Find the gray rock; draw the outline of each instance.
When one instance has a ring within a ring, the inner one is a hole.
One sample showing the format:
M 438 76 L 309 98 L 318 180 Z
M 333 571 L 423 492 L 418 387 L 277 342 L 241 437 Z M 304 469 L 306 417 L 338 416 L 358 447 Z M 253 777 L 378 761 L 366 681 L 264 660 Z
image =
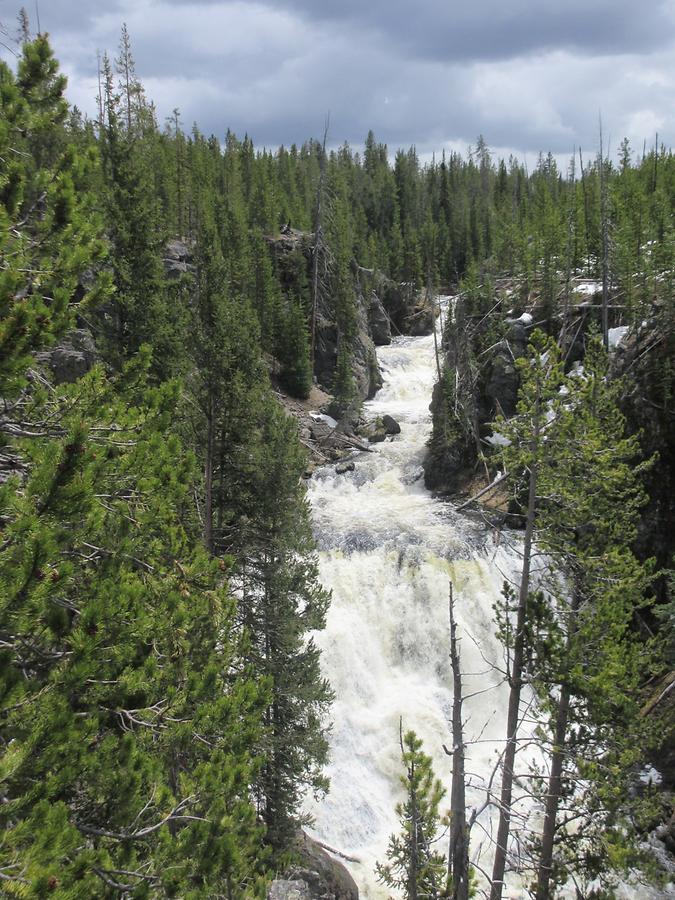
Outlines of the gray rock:
M 312 900 L 313 896 L 307 884 L 304 880 L 295 880 L 277 879 L 271 883 L 268 892 L 268 900 Z
M 399 424 L 392 416 L 385 414 L 382 418 L 382 422 L 385 431 L 387 435 L 396 435 L 401 433 L 401 428 Z
M 390 344 L 392 339 L 391 332 L 391 326 L 389 318 L 380 299 L 374 291 L 370 299 L 367 312 L 369 329 L 373 342 L 376 346 L 381 346 Z
M 325 442 L 332 434 L 334 430 L 330 425 L 322 420 L 318 420 L 312 422 L 309 426 L 312 438 L 319 443 Z
M 339 463 L 335 468 L 336 474 L 344 474 L 355 470 L 355 463 L 350 460 L 343 462 Z
M 519 375 L 514 363 L 507 350 L 500 347 L 493 359 L 489 377 L 486 387 L 486 396 L 493 401 L 495 409 L 501 408 L 508 417 L 515 412 L 519 385 Z
M 327 853 L 320 844 L 308 837 L 303 831 L 297 835 L 295 850 L 301 863 L 284 872 L 282 877 L 275 879 L 268 889 L 267 900 L 358 900 L 359 894 L 356 884 L 344 865 Z
M 367 439 L 371 443 L 383 442 L 386 438 L 387 434 L 381 420 L 379 421 L 369 423 L 359 429 L 359 434 Z
M 48 366 L 51 370 L 56 383 L 73 383 L 86 374 L 100 359 L 91 333 L 85 329 L 77 329 L 68 333 L 63 340 L 50 350 L 37 353 L 35 358 L 41 363 Z
M 417 291 L 414 284 L 394 282 L 380 274 L 378 288 L 378 293 L 381 298 L 383 306 L 395 330 L 400 334 L 421 335 L 430 334 L 433 328 L 434 320 L 433 311 L 426 302 L 424 296 Z
M 191 265 L 193 257 L 191 247 L 185 242 L 177 239 L 169 242 L 165 247 L 164 266 L 167 277 L 171 279 L 176 280 L 192 269 Z

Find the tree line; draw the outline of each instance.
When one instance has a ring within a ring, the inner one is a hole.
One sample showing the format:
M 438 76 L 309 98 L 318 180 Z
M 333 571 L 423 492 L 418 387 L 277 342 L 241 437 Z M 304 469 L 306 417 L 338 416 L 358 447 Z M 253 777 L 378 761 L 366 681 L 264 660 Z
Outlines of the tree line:
M 316 140 L 270 152 L 228 132 L 223 140 L 183 128 L 178 110 L 162 125 L 138 78 L 126 27 L 115 58 L 101 58 L 97 117 L 90 120 L 65 102 L 65 83 L 45 35 L 32 38 L 25 20 L 15 68 L 0 64 L 0 464 L 0 688 L 1 856 L 2 889 L 13 895 L 241 897 L 263 895 L 269 875 L 287 861 L 306 790 L 322 792 L 330 686 L 322 678 L 311 632 L 323 626 L 329 598 L 320 586 L 301 476 L 305 466 L 294 426 L 277 403 L 270 384 L 306 399 L 312 387 L 315 323 L 320 300 L 337 322 L 339 350 L 330 388 L 346 408 L 354 398 L 351 357 L 358 313 L 354 263 L 428 291 L 457 287 L 463 300 L 458 316 L 478 336 L 465 344 L 467 380 L 447 377 L 440 444 L 460 430 L 481 446 L 471 392 L 458 398 L 451 391 L 475 383 L 476 359 L 503 335 L 490 311 L 499 292 L 497 276 L 512 275 L 516 292 L 500 297 L 501 310 L 536 299 L 546 331 L 569 334 L 575 282 L 582 275 L 602 281 L 601 340 L 615 323 L 634 326 L 657 315 L 668 347 L 672 341 L 673 157 L 657 144 L 637 160 L 624 142 L 618 167 L 600 154 L 561 175 L 550 155 L 530 174 L 518 160 L 494 162 L 482 137 L 466 160 L 453 152 L 422 166 L 414 148 L 390 153 L 370 132 L 362 153 Z M 629 731 L 617 731 L 616 751 L 610 723 L 636 721 L 631 616 L 646 573 L 626 555 L 640 494 L 625 472 L 636 455 L 607 404 L 601 352 L 588 380 L 570 380 L 556 342 L 522 364 L 521 410 L 498 428 L 513 435 L 505 463 L 518 486 L 536 461 L 549 506 L 542 508 L 535 488 L 531 531 L 575 591 L 571 599 L 558 584 L 506 594 L 500 616 L 514 708 L 521 683 L 532 684 L 546 713 L 551 764 L 541 899 L 564 877 L 569 854 L 559 812 L 579 801 L 571 786 L 583 756 L 585 781 L 619 755 L 621 779 L 629 770 Z M 100 362 L 74 383 L 57 384 L 36 358 L 76 326 L 93 334 Z M 585 468 L 601 499 L 611 490 L 601 529 L 586 531 L 589 498 L 568 493 Z M 414 737 L 400 736 L 410 781 L 438 795 Z M 561 416 L 555 444 L 575 447 L 575 455 L 549 455 L 551 430 L 532 448 L 533 424 L 551 413 Z M 591 797 L 620 833 L 618 779 Z M 647 376 L 654 402 L 668 407 L 668 371 L 655 365 Z M 608 854 L 597 856 L 604 818 L 586 816 L 596 827 L 584 871 L 602 870 Z M 300 234 L 297 248 L 282 257 L 272 251 L 282 227 Z M 594 646 L 592 690 L 582 692 L 586 651 Z M 170 272 L 165 259 L 172 243 L 181 265 Z M 606 472 L 603 440 L 610 435 L 613 454 Z M 509 797 L 500 800 L 509 836 Z M 559 403 L 563 385 L 574 399 Z M 599 556 L 613 565 L 598 571 Z

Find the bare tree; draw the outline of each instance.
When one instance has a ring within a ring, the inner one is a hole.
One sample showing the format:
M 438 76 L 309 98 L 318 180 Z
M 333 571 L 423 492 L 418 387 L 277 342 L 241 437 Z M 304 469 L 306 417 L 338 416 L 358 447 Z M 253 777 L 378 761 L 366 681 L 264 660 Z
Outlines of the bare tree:
M 513 637 L 513 654 L 509 676 L 510 687 L 507 720 L 507 729 L 499 810 L 499 821 L 490 895 L 490 900 L 501 900 L 503 888 L 511 823 L 515 756 L 516 756 L 522 687 L 525 662 L 525 631 L 530 581 L 537 494 L 538 462 L 541 451 L 542 403 L 541 361 L 535 367 L 535 395 L 533 399 L 532 434 L 529 444 L 530 458 L 528 478 L 528 498 L 515 630 Z
M 469 900 L 469 854 L 468 831 L 466 816 L 465 749 L 463 726 L 463 693 L 461 667 L 454 611 L 453 586 L 450 582 L 449 589 L 450 655 L 453 678 L 452 736 L 453 746 L 452 753 L 451 816 L 448 870 L 452 878 L 452 900 Z

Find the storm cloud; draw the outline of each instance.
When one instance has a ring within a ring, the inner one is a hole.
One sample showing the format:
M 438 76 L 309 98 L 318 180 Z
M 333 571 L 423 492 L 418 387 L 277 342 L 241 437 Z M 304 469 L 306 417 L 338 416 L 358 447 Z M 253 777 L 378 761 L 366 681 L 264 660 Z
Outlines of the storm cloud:
M 599 114 L 614 149 L 625 135 L 640 152 L 644 141 L 653 142 L 655 133 L 669 146 L 675 137 L 675 0 L 638 4 L 624 0 L 570 0 L 566 3 L 528 0 L 458 2 L 454 0 L 272 0 L 257 2 L 218 0 L 107 0 L 40 0 L 40 26 L 49 32 L 69 82 L 69 98 L 87 113 L 94 114 L 97 51 L 115 54 L 122 22 L 128 23 L 139 75 L 162 120 L 177 106 L 187 128 L 195 121 L 203 133 L 222 136 L 228 127 L 241 135 L 248 133 L 259 147 L 298 143 L 321 132 L 326 113 L 330 110 L 332 143 L 361 144 L 369 128 L 392 148 L 415 144 L 423 156 L 446 148 L 465 149 L 480 133 L 497 152 L 529 156 L 547 150 L 564 157 L 580 144 L 591 153 L 597 145 Z M 7 32 L 13 30 L 16 7 L 2 0 L 0 18 Z

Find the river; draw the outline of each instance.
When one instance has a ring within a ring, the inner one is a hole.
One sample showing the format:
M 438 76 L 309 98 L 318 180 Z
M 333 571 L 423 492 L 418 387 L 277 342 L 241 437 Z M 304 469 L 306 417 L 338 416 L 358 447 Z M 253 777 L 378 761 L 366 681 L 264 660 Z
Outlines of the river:
M 448 583 L 453 580 L 466 694 L 475 694 L 465 703 L 466 739 L 477 741 L 469 747 L 467 769 L 473 773 L 466 801 L 480 806 L 485 798 L 484 783 L 494 768 L 495 755 L 503 737 L 507 692 L 495 665 L 503 667 L 503 652 L 494 634 L 493 611 L 505 577 L 515 577 L 519 555 L 493 532 L 433 497 L 424 487 L 422 463 L 431 426 L 429 405 L 435 377 L 434 338 L 430 337 L 400 337 L 377 351 L 385 385 L 364 408 L 369 417 L 391 414 L 400 424 L 402 433 L 354 457 L 355 471 L 338 476 L 332 467 L 321 468 L 310 482 L 309 495 L 320 558 L 320 579 L 334 593 L 325 631 L 316 636 L 322 650 L 323 668 L 335 691 L 329 796 L 309 807 L 316 820 L 314 835 L 360 862 L 349 865 L 364 898 L 384 898 L 389 894 L 374 878 L 375 861 L 384 861 L 388 836 L 398 828 L 394 804 L 401 799 L 399 721 L 423 738 L 425 751 L 434 758 L 436 773 L 449 788 L 451 767 L 442 745 L 451 745 L 449 726 L 452 696 L 449 660 Z M 472 853 L 477 862 L 489 863 L 492 853 L 486 836 L 491 820 L 486 813 L 473 831 Z
M 453 584 L 466 701 L 464 709 L 469 809 L 481 807 L 504 738 L 508 692 L 500 671 L 504 669 L 504 652 L 495 635 L 493 604 L 499 600 L 505 578 L 517 583 L 520 536 L 506 531 L 499 533 L 436 499 L 424 487 L 422 464 L 431 427 L 429 405 L 436 374 L 433 335 L 421 337 L 399 337 L 377 352 L 385 383 L 374 399 L 364 405 L 367 417 L 390 415 L 400 423 L 401 433 L 354 457 L 355 471 L 339 475 L 329 466 L 318 469 L 310 483 L 308 491 L 320 561 L 320 578 L 333 595 L 325 630 L 314 636 L 322 651 L 322 668 L 335 690 L 328 796 L 307 806 L 316 821 L 312 833 L 323 842 L 358 861 L 347 863 L 363 898 L 387 898 L 391 893 L 376 881 L 374 863 L 385 862 L 389 835 L 400 830 L 394 807 L 402 798 L 399 723 L 418 732 L 448 793 L 441 809 L 448 810 L 451 766 L 442 745 L 450 746 L 451 692 L 448 608 L 449 582 Z M 487 809 L 479 817 L 471 834 L 471 859 L 479 869 L 491 870 L 496 815 Z M 617 897 L 646 900 L 675 894 L 630 883 L 619 886 Z M 503 895 L 513 900 L 526 896 L 524 886 L 515 878 Z M 534 750 L 521 751 L 516 771 L 526 772 Z M 447 312 L 451 298 L 441 298 L 441 308 Z M 516 801 L 516 810 L 526 811 L 523 798 Z M 448 837 L 444 837 L 438 848 L 446 853 Z M 524 739 L 533 724 L 520 729 Z

